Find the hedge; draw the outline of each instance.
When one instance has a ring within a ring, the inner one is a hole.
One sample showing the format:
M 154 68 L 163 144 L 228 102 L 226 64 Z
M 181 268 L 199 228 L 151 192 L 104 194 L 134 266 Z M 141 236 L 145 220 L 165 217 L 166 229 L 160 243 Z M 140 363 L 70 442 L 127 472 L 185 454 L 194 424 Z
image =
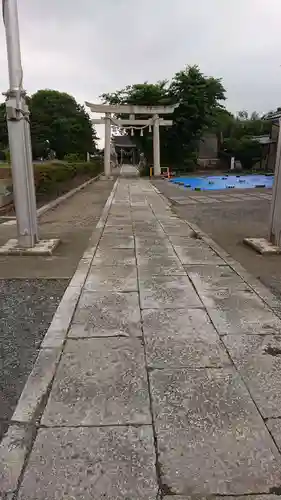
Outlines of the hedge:
M 77 178 L 89 179 L 98 175 L 102 169 L 102 162 L 97 162 L 69 163 L 56 161 L 49 164 L 36 164 L 34 167 L 34 171 L 36 190 L 37 195 L 48 194 L 61 189 L 63 185 L 72 179 Z
M 36 194 L 39 196 L 56 193 L 60 192 L 64 190 L 64 185 L 69 183 L 73 178 L 81 179 L 81 182 L 96 176 L 102 171 L 102 162 L 97 160 L 92 162 L 70 163 L 59 161 L 55 161 L 48 163 L 34 164 L 34 174 L 36 190 Z M 8 166 L 0 168 L 0 178 L 5 179 L 11 178 L 11 170 Z

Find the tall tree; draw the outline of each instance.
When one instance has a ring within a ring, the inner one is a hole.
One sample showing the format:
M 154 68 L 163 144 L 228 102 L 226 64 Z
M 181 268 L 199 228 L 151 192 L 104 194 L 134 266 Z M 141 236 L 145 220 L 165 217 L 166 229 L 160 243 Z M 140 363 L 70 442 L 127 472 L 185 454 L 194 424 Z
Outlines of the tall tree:
M 197 66 L 193 66 L 176 73 L 171 82 L 165 80 L 154 84 L 145 83 L 128 86 L 111 94 L 105 94 L 101 96 L 104 102 L 112 104 L 140 104 L 149 106 L 160 105 L 179 104 L 171 118 L 175 121 L 172 129 L 161 127 L 161 147 L 162 163 L 168 163 L 182 165 L 192 158 L 198 142 L 205 128 L 213 125 L 217 111 L 222 108 L 220 101 L 224 99 L 224 89 L 219 79 L 206 77 L 202 74 Z M 140 143 L 147 157 L 151 160 L 152 154 L 152 135 L 146 131 L 143 138 L 136 134 L 136 140 Z
M 180 165 L 183 161 L 188 162 L 196 152 L 198 142 L 205 130 L 213 127 L 215 123 L 216 117 L 218 112 L 223 109 L 221 102 L 225 99 L 225 91 L 220 79 L 205 76 L 197 66 L 188 66 L 183 70 L 176 73 L 170 85 L 169 94 L 173 102 L 179 104 L 174 113 L 175 124 L 168 136 L 171 145 L 170 152 Z M 172 155 L 169 160 L 172 161 Z
M 62 159 L 67 154 L 75 153 L 80 155 L 85 158 L 88 151 L 91 152 L 95 149 L 95 136 L 90 119 L 83 106 L 79 105 L 73 97 L 68 94 L 48 89 L 39 91 L 32 96 L 30 100 L 31 124 L 31 132 L 34 157 L 41 156 L 46 148 L 55 151 L 57 158 Z
M 250 169 L 263 158 L 266 151 L 255 137 L 262 135 L 269 135 L 271 129 L 271 125 L 270 121 L 262 120 L 257 112 L 253 112 L 250 116 L 246 111 L 238 112 L 237 118 L 232 115 L 227 116 L 226 112 L 221 113 L 218 117 L 218 126 L 223 135 L 223 142 L 221 145 L 221 152 L 222 157 L 229 157 L 234 156 L 236 159 L 241 161 L 243 168 Z
M 65 155 L 74 153 L 81 156 L 81 158 L 86 158 L 87 152 L 94 152 L 96 149 L 96 144 L 97 138 L 96 133 L 92 126 L 90 119 L 83 106 L 79 105 L 74 98 L 66 93 L 59 92 L 54 90 L 40 90 L 28 99 L 28 103 L 31 114 L 31 133 L 33 153 L 34 158 L 45 157 L 50 149 L 54 151 L 58 159 L 62 159 Z M 0 146 L 5 149 L 8 145 L 8 137 L 5 108 L 5 104 L 0 104 Z

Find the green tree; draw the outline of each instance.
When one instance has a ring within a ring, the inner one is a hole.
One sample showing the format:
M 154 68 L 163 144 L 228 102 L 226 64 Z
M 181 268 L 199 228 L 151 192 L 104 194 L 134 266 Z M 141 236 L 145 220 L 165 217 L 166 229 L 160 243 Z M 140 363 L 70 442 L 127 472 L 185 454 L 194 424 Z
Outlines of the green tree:
M 234 156 L 236 159 L 241 161 L 243 168 L 250 169 L 263 158 L 264 150 L 260 143 L 254 139 L 256 136 L 265 135 L 269 135 L 271 128 L 271 121 L 262 120 L 257 112 L 252 112 L 250 116 L 246 111 L 240 111 L 236 117 L 227 111 L 222 109 L 217 115 L 217 129 L 221 134 L 221 139 L 220 144 L 221 148 L 220 152 L 222 157 L 228 156 L 226 157 Z
M 249 118 L 248 113 L 246 118 L 245 111 L 238 113 L 238 117 L 235 120 L 231 135 L 229 137 L 241 138 L 246 137 L 250 137 L 262 135 L 266 135 L 270 133 L 271 125 L 270 121 L 262 120 L 259 116 L 257 112 L 253 112 Z
M 242 110 L 238 112 L 238 115 L 237 115 L 240 120 L 247 120 L 249 119 L 249 115 L 247 111 L 246 110 Z
M 92 153 L 96 151 L 96 142 L 97 138 L 96 133 L 92 126 L 90 119 L 83 106 L 79 105 L 74 98 L 66 93 L 59 92 L 54 90 L 40 90 L 29 98 L 28 102 L 30 113 L 32 146 L 34 158 L 42 157 L 46 158 L 51 150 L 55 152 L 58 159 L 63 159 L 66 154 L 76 154 L 85 159 L 87 152 Z M 8 138 L 5 108 L 5 104 L 0 104 L 0 143 L 4 149 L 8 147 Z
M 59 92 L 54 90 L 40 90 L 31 97 L 29 103 L 31 115 L 31 131 L 33 151 L 34 157 L 46 156 L 46 152 L 51 149 L 55 152 L 58 159 L 63 159 L 65 155 L 73 153 L 78 154 L 86 158 L 86 153 L 95 151 L 95 143 L 96 137 L 90 119 L 83 106 L 79 105 L 73 97 L 66 93 Z
M 179 104 L 172 116 L 168 117 L 174 119 L 174 125 L 170 128 L 160 127 L 161 139 L 161 152 L 162 162 L 182 167 L 195 159 L 194 154 L 197 149 L 199 139 L 206 128 L 214 126 L 217 113 L 222 107 L 220 101 L 225 99 L 225 92 L 220 80 L 204 76 L 197 66 L 190 66 L 175 74 L 171 82 L 165 80 L 152 84 L 147 83 L 131 85 L 110 94 L 105 94 L 101 96 L 104 102 L 112 104 L 136 104 L 149 106 L 160 105 Z M 139 144 L 150 162 L 152 158 L 152 135 L 146 130 L 142 138 L 138 132 L 134 138 Z
M 225 109 L 218 109 L 216 113 L 216 115 L 214 119 L 214 127 L 213 125 L 214 130 L 221 134 L 221 138 L 227 138 L 231 137 L 236 129 L 237 125 L 237 118 L 231 113 Z
M 197 66 L 190 66 L 177 73 L 172 80 L 169 90 L 169 94 L 173 102 L 179 104 L 174 113 L 175 125 L 168 134 L 168 139 L 170 143 L 170 162 L 174 157 L 176 163 L 180 165 L 183 162 L 192 161 L 197 148 L 198 142 L 205 130 L 215 127 L 217 114 L 223 109 L 221 102 L 225 99 L 225 91 L 220 80 L 215 78 L 205 76 Z
M 157 82 L 156 84 L 150 84 L 147 82 L 140 84 L 128 85 L 123 89 L 116 91 L 112 93 L 105 93 L 100 96 L 104 102 L 114 105 L 123 104 L 135 104 L 148 106 L 161 105 L 169 104 L 171 100 L 168 94 L 168 82 L 165 80 Z
M 8 146 L 8 134 L 7 127 L 6 112 L 6 108 L 5 103 L 1 103 L 3 104 L 0 104 L 0 139 L 1 149 L 6 149 Z
M 223 152 L 229 156 L 233 156 L 240 161 L 243 168 L 249 170 L 258 162 L 262 159 L 263 154 L 263 150 L 262 146 L 259 142 L 252 139 L 248 137 L 243 137 L 238 139 L 236 138 L 229 138 L 224 141 L 223 146 Z

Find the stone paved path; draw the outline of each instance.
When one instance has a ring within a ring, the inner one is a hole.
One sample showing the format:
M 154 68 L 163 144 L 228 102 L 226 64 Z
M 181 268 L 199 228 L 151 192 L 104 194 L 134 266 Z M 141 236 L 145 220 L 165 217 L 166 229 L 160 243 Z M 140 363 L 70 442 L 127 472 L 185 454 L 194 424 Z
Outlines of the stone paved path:
M 281 259 L 271 256 L 264 258 L 242 243 L 245 237 L 263 237 L 267 239 L 270 215 L 272 194 L 270 190 L 261 189 L 235 190 L 228 190 L 224 192 L 191 192 L 165 180 L 157 180 L 153 181 L 155 186 L 172 204 L 173 210 L 180 218 L 198 226 L 237 261 L 250 273 L 258 279 L 280 299 L 281 295 Z
M 258 192 L 250 193 L 246 193 L 243 191 L 240 193 L 233 193 L 231 190 L 231 193 L 211 192 L 213 191 L 198 194 L 197 192 L 191 192 L 189 197 L 185 190 L 185 195 L 171 196 L 170 198 L 173 203 L 177 205 L 190 205 L 207 204 L 230 203 L 237 203 L 237 201 L 245 201 L 270 200 L 272 199 L 272 190 L 264 190 L 264 193 Z
M 38 377 L 28 388 L 14 415 L 14 423 L 2 452 L 2 492 L 17 492 L 4 498 L 26 500 L 70 499 L 81 500 L 186 500 L 194 497 L 251 495 L 260 500 L 274 500 L 281 491 L 281 376 L 281 321 L 244 280 L 213 250 L 202 239 L 198 239 L 190 227 L 172 213 L 167 203 L 147 180 L 136 179 L 120 179 L 108 204 L 108 215 L 97 224 L 100 231 L 96 249 L 58 362 L 59 334 L 43 353 Z M 46 374 L 44 366 L 51 363 L 57 367 L 50 393 L 41 400 L 37 414 L 28 420 L 32 399 Z M 27 446 L 27 429 L 33 437 Z M 76 281 L 69 293 L 75 294 Z M 21 472 L 18 464 L 21 460 L 24 467 Z M 65 321 L 61 311 L 60 321 Z

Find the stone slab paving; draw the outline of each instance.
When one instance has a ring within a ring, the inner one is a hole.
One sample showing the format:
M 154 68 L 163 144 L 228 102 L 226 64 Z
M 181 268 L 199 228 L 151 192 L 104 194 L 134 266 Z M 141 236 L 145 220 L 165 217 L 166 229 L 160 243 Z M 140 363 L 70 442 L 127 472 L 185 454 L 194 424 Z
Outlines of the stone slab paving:
M 277 417 L 281 415 L 281 335 L 230 335 L 223 340 L 236 367 L 246 384 L 261 413 L 264 418 Z
M 276 500 L 276 495 L 273 494 L 269 495 L 264 494 L 266 495 L 251 495 L 249 499 L 249 496 L 237 495 L 239 496 L 228 496 L 226 500 Z M 188 496 L 168 495 L 170 496 L 165 496 L 164 495 L 163 500 L 199 500 L 197 499 L 200 498 L 200 500 L 208 500 L 209 497 L 200 495 L 200 497 L 196 496 Z M 223 498 L 220 496 L 214 496 L 216 495 L 212 496 L 212 500 L 220 500 Z
M 107 500 L 155 500 L 157 493 L 157 484 L 155 470 L 154 446 L 152 429 L 150 426 L 132 427 L 115 426 L 115 427 L 78 428 L 42 429 L 38 433 L 19 494 L 19 500 L 52 500 L 57 499 L 94 500 L 98 499 Z
M 281 452 L 281 420 L 280 418 L 277 418 L 273 419 L 268 419 L 266 422 L 266 424 L 280 452 Z
M 132 236 L 118 236 L 114 237 L 113 235 L 104 235 L 101 239 L 100 241 L 99 248 L 102 252 L 110 248 L 119 249 L 134 249 L 135 244 L 134 241 L 134 237 Z
M 64 355 L 58 369 L 51 394 L 41 424 L 48 426 L 94 426 L 136 424 L 151 424 L 151 418 L 143 348 L 140 340 L 118 338 L 112 339 L 91 339 L 78 342 L 74 340 L 69 340 L 64 351 Z
M 142 314 L 144 335 L 146 347 L 146 354 L 148 367 L 162 369 L 166 368 L 195 367 L 204 367 L 208 366 L 219 367 L 231 364 L 231 362 L 224 347 L 206 313 L 203 309 L 167 309 L 163 310 L 151 309 L 143 309 Z
M 154 275 L 144 279 L 140 278 L 139 282 L 140 298 L 141 308 L 144 309 L 163 309 L 169 308 L 179 309 L 187 307 L 199 307 L 202 305 L 190 281 L 187 276 L 160 276 Z
M 119 267 L 105 267 L 101 268 L 97 266 L 91 269 L 84 286 L 85 291 L 96 291 L 133 292 L 131 291 L 138 292 L 138 288 L 137 271 L 136 266 L 125 266 Z
M 103 249 L 98 249 L 93 260 L 93 266 L 98 266 L 100 269 L 106 266 L 115 267 L 125 265 L 136 265 L 135 258 L 135 253 L 134 249 L 109 248 L 105 250 Z
M 237 202 L 237 200 L 246 201 L 251 200 L 255 200 L 266 199 L 271 200 L 272 196 L 273 195 L 265 193 L 259 192 L 255 192 L 254 194 L 250 192 L 235 193 L 231 190 L 228 194 L 222 194 L 218 191 L 212 191 L 206 192 L 203 195 L 196 192 L 192 192 L 183 188 L 186 192 L 186 196 L 171 196 L 170 199 L 175 205 L 186 205 L 207 204 L 226 203 Z M 182 187 L 178 187 L 179 191 Z
M 280 482 L 280 460 L 276 449 L 258 412 L 241 379 L 232 367 L 223 369 L 175 370 L 155 370 L 150 375 L 155 424 L 158 441 L 159 461 L 163 482 L 168 486 L 171 493 L 178 494 L 207 494 L 214 493 L 222 495 L 267 492 L 273 484 Z
M 181 238 L 175 237 L 177 238 L 171 238 L 171 242 L 173 243 L 174 249 L 183 265 L 192 264 L 208 264 L 219 265 L 224 263 L 222 259 L 207 245 L 202 241 L 191 238 L 189 242 L 185 241 L 181 242 Z
M 184 266 L 188 275 L 198 292 L 200 296 L 207 296 L 208 292 L 211 297 L 214 290 L 227 289 L 239 289 L 244 290 L 248 288 L 244 280 L 233 271 L 229 266 L 223 265 L 216 266 L 208 265 L 191 265 L 189 266 Z
M 28 381 L 9 430 L 0 447 L 0 500 L 52 500 L 62 498 L 84 500 L 189 500 L 214 498 L 272 500 L 281 493 L 281 408 L 280 399 L 281 321 L 247 281 L 235 272 L 218 249 L 214 250 L 194 229 L 174 215 L 169 204 L 147 180 L 120 178 L 107 203 L 106 210 L 93 233 L 92 245 L 86 253 L 66 293 L 67 308 L 60 307 L 41 349 L 36 370 Z
M 141 330 L 138 292 L 118 292 L 106 291 L 92 292 L 84 291 L 79 302 L 70 330 L 69 337 L 79 338 L 80 337 L 109 337 L 114 336 L 137 337 L 141 337 Z
M 241 333 L 254 335 L 277 334 L 281 332 L 281 321 L 277 316 L 273 315 L 271 309 L 265 305 L 262 299 L 254 292 L 250 288 L 238 289 L 235 285 L 231 288 L 212 289 L 211 294 L 209 290 L 201 294 L 201 299 L 207 308 L 209 314 L 216 328 L 220 335 L 236 334 L 240 335 Z

